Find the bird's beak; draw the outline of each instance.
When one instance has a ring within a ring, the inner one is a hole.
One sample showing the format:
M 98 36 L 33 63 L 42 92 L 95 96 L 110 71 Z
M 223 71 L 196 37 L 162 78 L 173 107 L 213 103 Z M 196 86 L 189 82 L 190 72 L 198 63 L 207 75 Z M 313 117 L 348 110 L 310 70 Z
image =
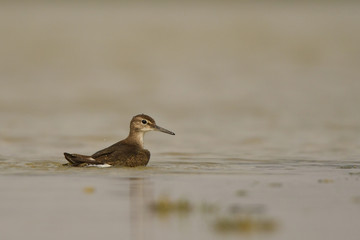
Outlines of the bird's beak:
M 163 128 L 156 125 L 154 125 L 154 130 L 156 131 L 160 131 L 171 135 L 175 135 L 175 133 Z

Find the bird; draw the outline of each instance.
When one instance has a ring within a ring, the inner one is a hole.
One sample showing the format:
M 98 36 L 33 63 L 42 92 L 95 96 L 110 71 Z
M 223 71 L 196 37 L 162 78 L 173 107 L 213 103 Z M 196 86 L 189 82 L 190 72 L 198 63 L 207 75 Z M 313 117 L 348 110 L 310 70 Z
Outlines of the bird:
M 143 141 L 145 133 L 151 131 L 158 131 L 172 135 L 175 135 L 175 133 L 159 126 L 158 126 L 153 118 L 145 114 L 138 114 L 131 119 L 130 126 L 130 131 L 128 137 L 106 148 L 96 152 L 90 156 L 78 154 L 71 154 L 64 151 L 64 155 L 68 163 L 63 165 L 78 167 L 93 166 L 114 166 L 129 167 L 146 166 L 150 159 L 150 150 L 144 149 L 144 145 Z

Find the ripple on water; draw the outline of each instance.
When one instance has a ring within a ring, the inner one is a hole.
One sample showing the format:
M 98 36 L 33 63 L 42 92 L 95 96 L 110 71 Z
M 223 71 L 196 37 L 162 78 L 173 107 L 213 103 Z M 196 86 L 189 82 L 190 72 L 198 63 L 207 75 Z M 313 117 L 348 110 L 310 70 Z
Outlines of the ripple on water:
M 209 154 L 201 153 L 188 153 L 173 152 L 167 153 L 155 154 L 148 165 L 144 167 L 131 168 L 111 167 L 105 169 L 101 169 L 96 167 L 78 168 L 63 166 L 65 160 L 55 157 L 50 157 L 47 159 L 41 159 L 11 158 L 0 156 L 0 173 L 9 174 L 17 173 L 40 174 L 54 173 L 71 174 L 83 173 L 88 174 L 106 174 L 110 175 L 119 173 L 130 174 L 203 174 L 274 174 L 291 174 L 300 169 L 308 171 L 314 171 L 326 168 L 348 170 L 360 168 L 359 164 L 355 162 L 348 162 L 344 161 L 340 162 L 329 161 L 278 159 L 280 160 L 261 160 L 240 158 L 223 156 L 213 156 Z

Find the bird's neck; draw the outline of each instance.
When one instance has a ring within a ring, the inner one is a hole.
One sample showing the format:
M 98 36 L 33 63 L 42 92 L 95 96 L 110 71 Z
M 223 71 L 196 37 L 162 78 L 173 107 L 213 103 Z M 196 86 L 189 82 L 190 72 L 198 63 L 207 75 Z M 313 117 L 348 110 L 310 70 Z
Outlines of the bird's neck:
M 133 131 L 130 131 L 129 135 L 126 140 L 130 143 L 133 144 L 140 146 L 142 149 L 144 144 L 143 145 L 144 132 L 140 131 L 136 131 L 132 130 Z

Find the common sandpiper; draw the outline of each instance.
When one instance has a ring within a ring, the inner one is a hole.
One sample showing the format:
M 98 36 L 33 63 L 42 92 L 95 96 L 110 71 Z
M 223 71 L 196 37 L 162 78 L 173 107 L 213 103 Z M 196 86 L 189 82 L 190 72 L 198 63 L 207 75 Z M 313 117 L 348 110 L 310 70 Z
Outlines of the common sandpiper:
M 143 142 L 144 134 L 149 131 L 160 131 L 171 135 L 175 135 L 175 133 L 156 125 L 155 120 L 149 116 L 144 114 L 140 114 L 133 117 L 130 123 L 130 132 L 128 137 L 104 149 L 97 152 L 90 156 L 77 154 L 64 153 L 65 157 L 69 162 L 67 165 L 75 166 L 79 167 L 93 165 L 99 165 L 120 166 L 129 167 L 146 166 L 150 159 L 150 152 L 146 149 L 144 149 Z

